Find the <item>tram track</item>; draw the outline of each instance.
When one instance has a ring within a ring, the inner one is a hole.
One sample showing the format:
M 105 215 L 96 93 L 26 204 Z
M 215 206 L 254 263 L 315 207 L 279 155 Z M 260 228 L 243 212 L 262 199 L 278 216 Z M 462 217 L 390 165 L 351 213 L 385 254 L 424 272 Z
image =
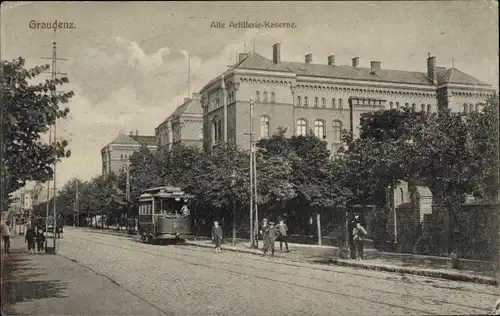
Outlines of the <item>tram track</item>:
M 278 280 L 260 275 L 251 274 L 224 268 L 219 266 L 215 267 L 211 265 L 197 262 L 193 262 L 176 257 L 169 256 L 161 253 L 157 250 L 153 251 L 144 246 L 151 246 L 146 244 L 121 246 L 111 243 L 80 237 L 72 236 L 72 238 L 78 239 L 83 241 L 96 243 L 102 245 L 124 250 L 140 252 L 159 257 L 182 262 L 187 264 L 206 267 L 213 269 L 251 277 L 280 283 L 339 296 L 370 302 L 375 304 L 404 309 L 410 311 L 429 314 L 434 314 L 424 310 L 377 300 L 350 295 L 348 294 L 290 282 Z M 377 294 L 381 293 L 387 295 L 394 296 L 404 301 L 410 299 L 417 299 L 427 304 L 459 306 L 475 310 L 489 311 L 490 310 L 482 307 L 465 304 L 451 302 L 443 300 L 409 294 L 398 293 L 377 288 L 368 287 L 364 285 L 363 289 Z M 276 271 L 238 263 L 231 263 L 213 258 L 209 258 L 210 262 L 235 266 L 264 272 L 277 273 L 297 280 L 297 275 L 280 271 Z M 188 258 L 208 260 L 207 258 L 192 254 L 195 250 L 186 245 L 174 246 L 183 251 L 189 250 L 190 254 L 180 253 L 175 253 L 176 256 Z M 323 269 L 325 271 L 343 274 L 351 274 L 362 277 L 370 277 L 395 282 L 404 282 L 404 281 L 357 274 Z M 311 277 L 307 277 L 300 276 L 300 278 L 331 284 L 335 281 Z M 298 267 L 306 269 L 316 269 L 316 268 L 280 262 L 280 265 L 285 265 Z M 252 258 L 246 259 L 261 263 L 270 263 L 269 260 Z M 359 288 L 359 285 L 345 284 L 346 287 Z M 429 286 L 428 284 L 422 283 L 418 285 Z M 451 290 L 458 290 L 465 291 L 461 289 L 448 289 Z M 495 295 L 491 293 L 486 293 L 489 295 Z M 483 292 L 477 292 L 483 294 Z
M 340 274 L 356 276 L 370 278 L 398 283 L 399 282 L 404 282 L 393 273 L 391 277 L 382 277 L 354 272 L 357 270 L 349 271 L 340 271 L 336 266 L 326 265 L 329 269 L 324 268 L 325 264 L 313 262 L 306 260 L 297 260 L 292 258 L 280 257 L 274 257 L 274 260 L 278 259 L 282 265 L 297 267 L 305 267 L 295 263 L 315 265 L 311 269 L 319 270 L 327 272 L 333 272 Z M 484 294 L 491 296 L 496 299 L 498 297 L 498 293 L 479 291 L 469 289 L 457 288 L 447 288 L 446 289 L 471 293 Z M 199 249 L 209 249 L 204 247 L 200 247 L 182 244 L 172 244 L 171 246 L 192 252 L 199 252 Z M 98 234 L 121 237 L 136 242 L 140 245 L 147 246 L 159 247 L 161 248 L 166 245 L 155 245 L 140 242 L 132 237 L 116 235 L 98 232 Z M 429 283 L 432 282 L 432 277 L 416 276 L 416 278 L 422 278 L 430 282 L 416 282 L 420 284 L 437 288 L 444 288 Z M 247 260 L 254 262 L 269 262 L 269 260 L 249 254 L 252 255 Z

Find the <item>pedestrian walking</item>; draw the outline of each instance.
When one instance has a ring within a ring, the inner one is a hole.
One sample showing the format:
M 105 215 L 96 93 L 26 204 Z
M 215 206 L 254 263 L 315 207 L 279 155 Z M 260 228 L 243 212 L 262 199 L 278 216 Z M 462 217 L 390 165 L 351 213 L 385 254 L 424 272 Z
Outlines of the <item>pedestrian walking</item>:
M 2 238 L 4 245 L 4 250 L 7 254 L 10 250 L 10 239 L 11 233 L 10 228 L 10 224 L 7 220 L 1 227 L 1 232 Z
M 287 232 L 288 234 L 288 228 L 286 224 L 285 225 L 284 220 L 280 220 L 278 226 L 277 224 L 277 229 L 279 234 L 278 236 L 280 244 L 280 251 L 283 251 L 283 242 L 285 243 L 286 251 L 287 252 L 289 252 L 288 241 L 288 237 Z
M 275 226 L 274 227 L 274 222 L 269 222 L 268 237 L 268 244 L 269 248 L 267 248 L 271 250 L 271 256 L 274 256 L 275 248 L 275 242 L 278 232 Z
M 367 233 L 363 226 L 358 222 L 353 230 L 353 238 L 355 246 L 355 256 L 356 260 L 362 260 L 363 258 L 364 242 L 364 238 L 367 234 Z
M 268 239 L 268 235 L 269 229 L 268 220 L 265 218 L 264 217 L 262 227 L 260 231 L 261 236 L 262 234 L 263 246 L 263 255 L 264 257 L 269 247 Z
M 27 226 L 25 237 L 25 242 L 27 243 L 28 247 L 28 251 L 30 255 L 35 253 L 35 244 L 36 234 L 34 229 L 29 223 Z
M 222 238 L 223 234 L 222 229 L 217 221 L 214 221 L 214 225 L 212 229 L 212 239 L 215 243 L 215 247 L 216 253 L 221 253 L 221 249 L 220 249 L 222 241 Z
M 37 252 L 39 253 L 43 253 L 44 251 L 45 237 L 45 233 L 43 229 L 42 228 L 38 228 L 37 231 L 36 238 Z

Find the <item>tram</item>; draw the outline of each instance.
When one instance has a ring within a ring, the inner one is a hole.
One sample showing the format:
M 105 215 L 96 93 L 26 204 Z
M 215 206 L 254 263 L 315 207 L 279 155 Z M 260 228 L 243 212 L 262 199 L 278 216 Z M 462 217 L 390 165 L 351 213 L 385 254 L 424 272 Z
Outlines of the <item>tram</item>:
M 138 199 L 139 208 L 138 212 L 139 216 L 138 234 L 143 242 L 160 243 L 175 240 L 180 240 L 185 238 L 192 234 L 191 229 L 191 217 L 188 203 L 195 197 L 184 192 L 181 188 L 169 186 L 164 186 L 147 189 Z

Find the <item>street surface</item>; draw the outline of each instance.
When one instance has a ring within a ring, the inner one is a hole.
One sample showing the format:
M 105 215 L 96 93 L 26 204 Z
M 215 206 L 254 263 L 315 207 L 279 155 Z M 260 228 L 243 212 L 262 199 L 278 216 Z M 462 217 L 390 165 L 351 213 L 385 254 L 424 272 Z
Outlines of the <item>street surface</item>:
M 101 291 L 102 300 L 111 301 L 119 305 L 129 299 L 140 300 L 144 308 L 144 314 L 135 310 L 128 315 L 265 315 L 271 313 L 278 315 L 350 315 L 485 314 L 490 311 L 493 303 L 498 297 L 496 287 L 477 284 L 442 280 L 333 266 L 289 262 L 285 259 L 271 258 L 227 251 L 217 255 L 212 249 L 176 245 L 159 246 L 143 244 L 130 238 L 67 228 L 58 248 L 58 254 L 110 280 L 118 290 Z M 93 280 L 90 274 L 87 280 L 78 280 L 82 287 L 87 287 L 91 292 Z M 85 314 L 85 307 L 79 304 L 74 314 Z M 100 311 L 111 316 L 114 311 Z M 117 293 L 122 293 L 122 298 L 117 299 Z M 53 269 L 64 269 L 55 265 Z M 79 295 L 69 292 L 68 296 Z

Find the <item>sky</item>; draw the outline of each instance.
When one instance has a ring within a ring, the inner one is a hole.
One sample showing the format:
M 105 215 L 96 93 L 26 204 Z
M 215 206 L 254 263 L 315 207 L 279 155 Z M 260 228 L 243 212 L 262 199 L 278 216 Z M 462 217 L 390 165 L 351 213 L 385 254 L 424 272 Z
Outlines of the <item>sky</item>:
M 191 57 L 191 93 L 198 91 L 210 80 L 219 75 L 235 62 L 237 52 L 252 51 L 272 59 L 272 44 L 281 42 L 282 60 L 303 62 L 305 54 L 312 53 L 314 63 L 327 63 L 327 55 L 336 54 L 336 64 L 350 64 L 353 57 L 360 56 L 360 66 L 368 67 L 371 60 L 381 60 L 383 68 L 426 72 L 426 59 L 429 52 L 436 57 L 438 66 L 454 67 L 498 88 L 498 5 L 497 1 L 379 2 L 244 2 L 228 2 L 3 2 L 1 9 L 1 60 L 11 60 L 22 55 L 29 66 L 48 63 L 40 57 L 52 57 L 53 30 L 29 27 L 37 23 L 70 22 L 74 29 L 57 29 L 58 57 L 68 60 L 58 62 L 58 71 L 66 73 L 71 83 L 62 87 L 63 91 L 73 90 L 76 94 L 69 103 L 70 117 L 58 123 L 57 137 L 69 140 L 72 156 L 57 166 L 57 188 L 74 177 L 87 180 L 101 173 L 101 160 L 100 149 L 118 136 L 120 129 L 127 133 L 138 130 L 141 135 L 154 135 L 154 128 L 171 114 L 188 94 L 188 53 Z M 212 22 L 227 23 L 231 21 L 270 21 L 296 23 L 296 28 L 270 29 L 210 28 Z

